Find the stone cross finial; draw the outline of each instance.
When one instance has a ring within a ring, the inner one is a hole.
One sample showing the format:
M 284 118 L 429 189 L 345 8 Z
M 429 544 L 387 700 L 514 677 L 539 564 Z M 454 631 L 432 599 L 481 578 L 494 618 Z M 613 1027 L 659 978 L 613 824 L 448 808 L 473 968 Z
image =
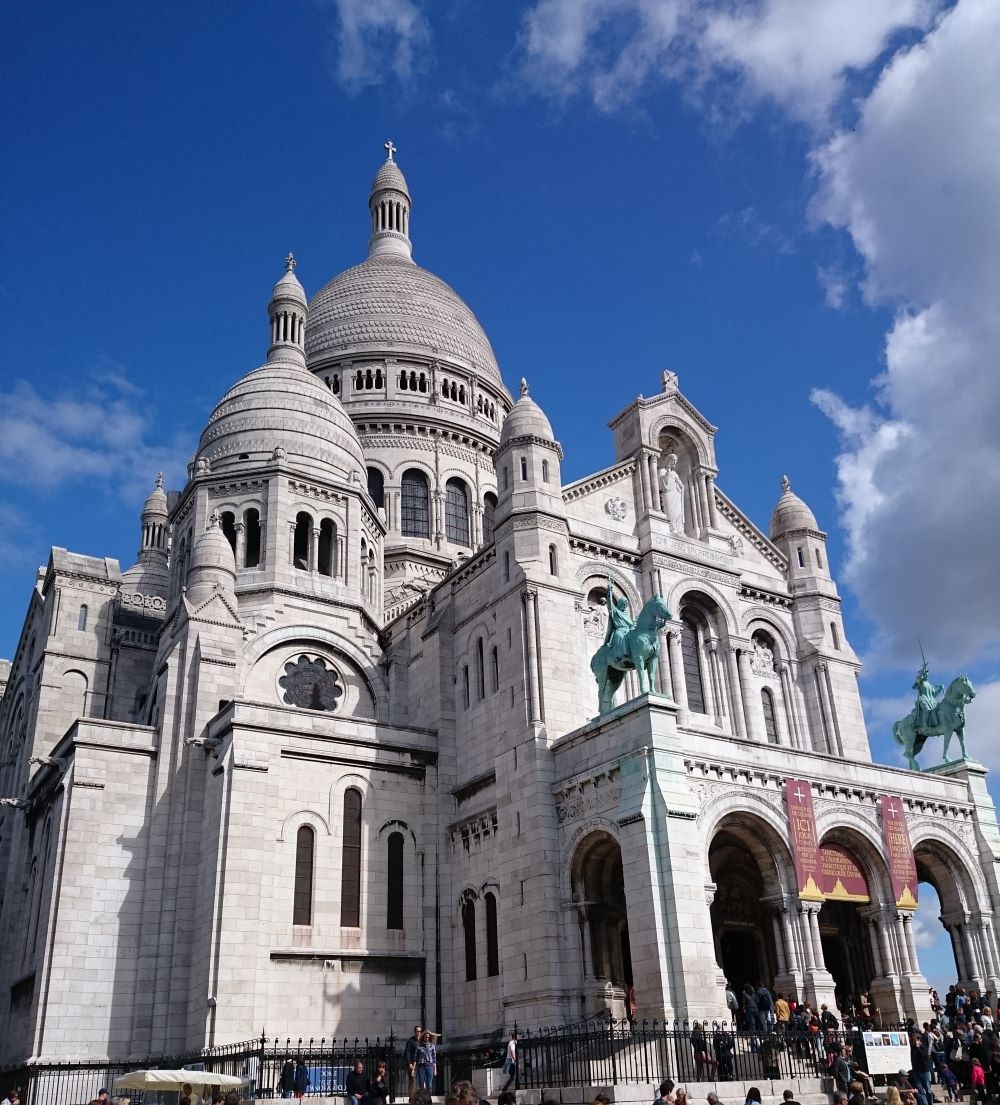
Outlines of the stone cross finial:
M 782 475 L 781 486 L 782 492 L 789 492 L 791 489 L 791 483 L 789 477 L 786 475 Z
M 520 395 L 523 397 L 528 396 L 529 392 L 528 385 L 526 379 L 522 377 L 520 383 Z
M 384 147 L 387 151 L 388 157 L 388 161 L 393 161 L 393 154 L 398 151 L 390 138 L 384 145 Z
M 163 490 L 164 486 L 164 475 L 162 471 L 157 473 L 155 481 L 155 488 L 159 490 Z
M 286 258 L 285 257 L 286 272 L 293 272 L 296 267 L 297 263 L 291 251 L 290 250 Z

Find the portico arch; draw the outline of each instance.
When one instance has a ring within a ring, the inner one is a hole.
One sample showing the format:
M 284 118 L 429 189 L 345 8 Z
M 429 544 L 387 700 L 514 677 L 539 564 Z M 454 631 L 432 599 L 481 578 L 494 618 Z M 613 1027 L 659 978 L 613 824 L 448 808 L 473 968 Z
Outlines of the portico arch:
M 716 960 L 730 984 L 739 992 L 746 983 L 755 987 L 761 982 L 782 992 L 796 989 L 794 951 L 785 915 L 794 887 L 792 858 L 784 842 L 766 821 L 752 813 L 739 811 L 726 814 L 715 824 L 709 845 L 708 864 L 713 889 L 710 911 Z
M 620 1016 L 624 1013 L 628 989 L 633 983 L 633 976 L 621 846 L 611 833 L 598 829 L 583 837 L 573 852 L 570 874 L 573 900 L 577 910 L 581 936 L 583 988 L 587 993 L 587 1013 L 602 1007 Z

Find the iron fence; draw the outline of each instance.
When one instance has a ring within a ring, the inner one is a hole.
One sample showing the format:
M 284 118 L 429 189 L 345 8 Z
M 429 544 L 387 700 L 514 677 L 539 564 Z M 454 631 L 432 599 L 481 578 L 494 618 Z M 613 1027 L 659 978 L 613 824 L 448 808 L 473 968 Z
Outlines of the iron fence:
M 845 1044 L 853 1044 L 863 1064 L 861 1032 L 849 1030 L 816 1035 L 779 1027 L 753 1032 L 722 1022 L 705 1023 L 700 1036 L 693 1023 L 602 1019 L 521 1032 L 518 1047 L 518 1087 L 523 1089 L 644 1083 L 654 1087 L 667 1077 L 677 1082 L 781 1080 L 829 1076 L 834 1054 Z M 266 1099 L 282 1097 L 281 1074 L 286 1062 L 303 1059 L 309 1075 L 308 1096 L 344 1096 L 346 1076 L 358 1058 L 371 1076 L 380 1060 L 386 1063 L 389 1102 L 407 1100 L 410 1089 L 402 1042 L 391 1034 L 383 1038 L 261 1038 L 184 1055 L 127 1062 L 80 1062 L 32 1064 L 0 1070 L 0 1097 L 18 1087 L 23 1105 L 87 1105 L 102 1087 L 113 1091 L 114 1080 L 124 1073 L 145 1068 L 190 1069 L 192 1085 L 211 1085 L 211 1073 L 233 1075 L 249 1080 L 243 1098 Z M 470 1079 L 475 1068 L 501 1066 L 507 1041 L 499 1031 L 492 1039 L 473 1047 L 440 1046 L 435 1093 L 441 1093 L 457 1079 Z M 163 1105 L 163 1097 L 147 1091 L 129 1093 L 132 1105 Z
M 844 1044 L 852 1044 L 863 1062 L 861 1035 L 856 1031 L 837 1031 L 818 1035 L 776 1027 L 763 1031 L 748 1031 L 719 1021 L 704 1026 L 699 1033 L 692 1022 L 605 1020 L 581 1025 L 552 1027 L 520 1032 L 518 1047 L 518 1088 L 541 1089 L 550 1087 L 642 1083 L 655 1086 L 668 1077 L 678 1084 L 691 1082 L 777 1080 L 829 1077 L 835 1055 Z M 506 1046 L 446 1052 L 446 1078 L 467 1077 L 474 1066 L 501 1066 Z

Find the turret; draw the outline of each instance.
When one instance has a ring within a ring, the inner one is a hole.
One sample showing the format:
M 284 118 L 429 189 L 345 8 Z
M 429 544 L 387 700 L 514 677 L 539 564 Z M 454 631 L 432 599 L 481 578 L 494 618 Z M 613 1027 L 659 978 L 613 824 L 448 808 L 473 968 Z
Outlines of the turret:
M 267 362 L 286 361 L 305 366 L 304 342 L 307 313 L 307 301 L 303 287 L 294 273 L 296 262 L 290 251 L 285 260 L 286 272 L 274 287 L 268 309 L 271 327 L 271 343 L 267 353 Z
M 190 604 L 197 606 L 209 599 L 217 590 L 235 604 L 236 565 L 232 548 L 221 527 L 219 514 L 216 510 L 210 517 L 206 531 L 194 542 L 187 577 L 187 598 Z
M 497 523 L 516 513 L 539 511 L 563 517 L 565 512 L 561 491 L 560 463 L 563 455 L 547 416 L 530 396 L 527 380 L 521 379 L 519 398 L 504 421 L 495 460 L 498 483 Z
M 168 506 L 163 473 L 158 473 L 154 488 L 144 503 L 141 515 L 141 535 L 137 561 L 123 576 L 123 588 L 124 592 L 166 598 L 169 582 L 167 559 Z
M 387 159 L 375 176 L 369 201 L 372 231 L 369 246 L 369 257 L 392 254 L 408 259 L 412 259 L 412 246 L 409 236 L 409 224 L 411 200 L 406 180 L 393 158 L 396 148 L 390 140 L 385 144 Z
M 789 578 L 793 583 L 793 590 L 804 590 L 805 580 L 827 581 L 831 579 L 826 552 L 826 533 L 820 530 L 814 514 L 805 502 L 792 491 L 789 478 L 786 474 L 782 479 L 782 493 L 772 513 L 769 530 L 770 538 L 789 559 Z M 795 588 L 795 581 L 801 581 L 799 587 Z M 827 590 L 820 585 L 818 589 Z

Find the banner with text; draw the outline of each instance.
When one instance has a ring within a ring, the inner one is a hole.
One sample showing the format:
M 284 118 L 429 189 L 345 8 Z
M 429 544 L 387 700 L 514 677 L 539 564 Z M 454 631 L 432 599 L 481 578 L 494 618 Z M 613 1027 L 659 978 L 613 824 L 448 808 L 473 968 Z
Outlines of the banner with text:
M 883 794 L 880 799 L 883 831 L 891 880 L 897 908 L 913 908 L 917 907 L 918 878 L 903 805 L 899 798 Z
M 792 849 L 795 866 L 799 898 L 804 900 L 823 901 L 824 897 L 817 880 L 819 876 L 820 861 L 811 788 L 810 784 L 801 780 L 786 780 L 785 791 Z
M 814 811 L 810 784 L 800 780 L 787 780 L 785 786 L 791 840 L 800 899 L 818 901 L 830 900 L 860 902 L 871 901 L 866 878 L 859 864 L 847 850 L 836 844 L 818 845 Z

